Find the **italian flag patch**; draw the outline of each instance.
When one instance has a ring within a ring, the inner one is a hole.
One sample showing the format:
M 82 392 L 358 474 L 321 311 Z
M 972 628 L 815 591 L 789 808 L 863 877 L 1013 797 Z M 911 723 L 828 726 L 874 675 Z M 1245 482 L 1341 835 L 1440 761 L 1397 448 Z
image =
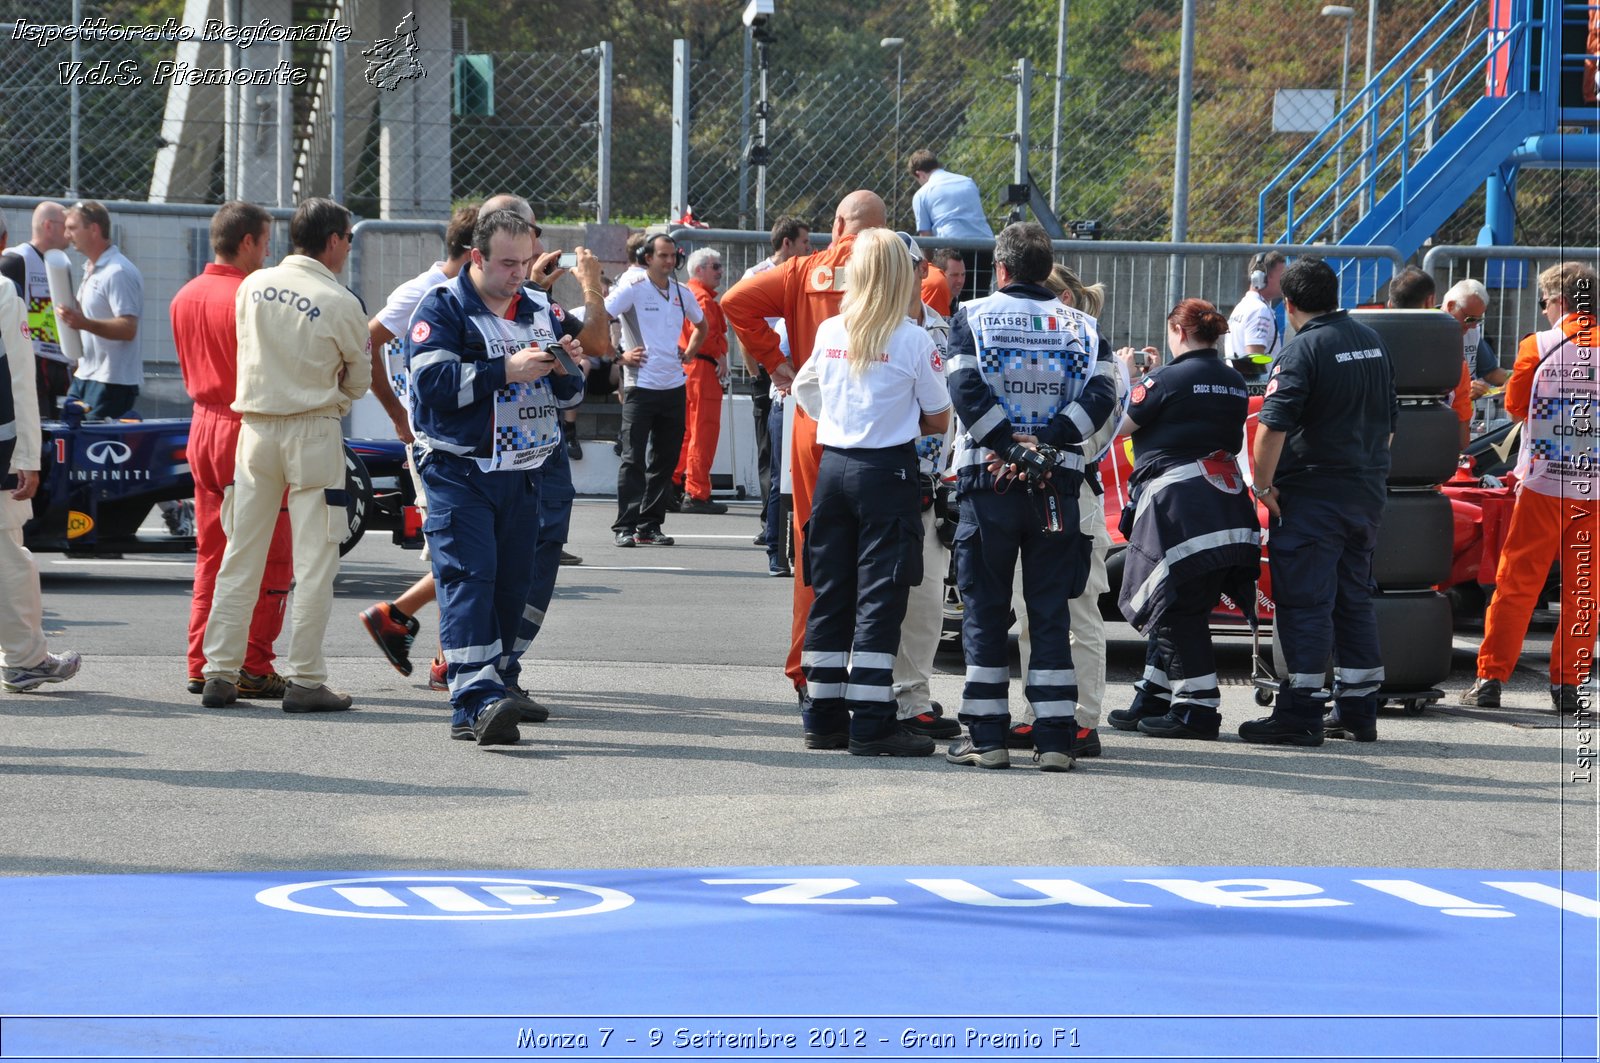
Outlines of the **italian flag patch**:
M 1059 329 L 1060 325 L 1060 319 L 1054 316 L 1036 316 L 1032 318 L 1034 329 L 1048 331 L 1055 331 Z

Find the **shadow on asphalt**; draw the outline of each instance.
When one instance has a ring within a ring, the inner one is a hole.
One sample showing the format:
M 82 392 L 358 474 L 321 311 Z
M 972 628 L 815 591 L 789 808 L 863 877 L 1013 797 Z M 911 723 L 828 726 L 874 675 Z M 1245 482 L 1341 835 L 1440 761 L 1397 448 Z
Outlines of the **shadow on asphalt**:
M 0 775 L 47 777 L 112 779 L 125 782 L 148 782 L 205 789 L 260 790 L 300 793 L 321 793 L 357 796 L 448 797 L 517 797 L 526 795 L 526 791 L 496 787 L 470 786 L 433 786 L 387 780 L 315 775 L 297 772 L 186 769 L 178 770 L 104 766 L 59 766 L 44 764 L 7 764 L 0 767 Z

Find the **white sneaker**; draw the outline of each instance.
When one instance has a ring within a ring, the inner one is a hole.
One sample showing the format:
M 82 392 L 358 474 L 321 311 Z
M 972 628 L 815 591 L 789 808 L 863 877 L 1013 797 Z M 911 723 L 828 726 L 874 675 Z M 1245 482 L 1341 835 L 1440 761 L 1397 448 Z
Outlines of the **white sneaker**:
M 65 651 L 59 654 L 48 653 L 42 662 L 32 667 L 20 668 L 7 667 L 3 669 L 3 678 L 0 682 L 0 689 L 13 693 L 31 691 L 44 684 L 64 682 L 77 674 L 83 661 L 76 651 Z

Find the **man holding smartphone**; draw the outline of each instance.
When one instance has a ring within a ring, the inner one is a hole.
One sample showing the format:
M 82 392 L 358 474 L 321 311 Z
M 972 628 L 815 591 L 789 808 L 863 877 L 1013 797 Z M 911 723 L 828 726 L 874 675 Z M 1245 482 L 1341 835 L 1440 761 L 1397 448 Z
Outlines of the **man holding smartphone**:
M 518 629 L 533 580 L 532 558 L 539 531 L 539 468 L 561 444 L 558 405 L 581 394 L 582 380 L 567 373 L 550 350 L 559 344 L 576 355 L 581 325 L 524 283 L 538 257 L 533 225 L 516 211 L 498 210 L 479 216 L 470 263 L 455 280 L 430 290 L 414 314 L 410 328 L 412 428 L 423 453 L 420 468 L 431 506 L 425 524 L 439 596 L 442 648 L 453 709 L 451 737 L 487 745 L 516 743 L 523 708 L 502 679 L 515 654 Z

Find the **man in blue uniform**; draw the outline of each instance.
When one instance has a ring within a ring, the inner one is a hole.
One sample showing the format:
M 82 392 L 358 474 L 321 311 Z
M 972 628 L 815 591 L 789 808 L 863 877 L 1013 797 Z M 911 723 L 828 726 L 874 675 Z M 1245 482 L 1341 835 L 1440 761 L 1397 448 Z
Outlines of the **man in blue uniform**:
M 1006 739 L 1009 731 L 1007 633 L 1010 626 L 1013 569 L 1021 556 L 1025 604 L 1032 624 L 1034 655 L 1025 678 L 1025 693 L 1035 712 L 1035 757 L 1044 771 L 1071 769 L 1077 694 L 1070 649 L 1067 603 L 1081 591 L 1088 577 L 1090 541 L 1078 532 L 1077 501 L 1086 466 L 1083 443 L 1116 414 L 1119 369 L 1093 318 L 1064 304 L 1043 285 L 1053 265 L 1049 237 L 1037 222 L 1009 225 L 996 240 L 995 259 L 999 292 L 963 304 L 951 327 L 948 381 L 959 425 L 954 464 L 958 474 L 960 517 L 954 544 L 958 585 L 966 602 L 962 633 L 967 670 L 959 717 L 970 735 L 946 755 L 949 762 L 989 768 L 1009 767 Z
M 565 315 L 558 321 L 546 296 L 523 285 L 537 254 L 533 226 L 516 212 L 499 210 L 481 216 L 474 234 L 471 264 L 453 280 L 428 292 L 411 323 L 411 416 L 415 438 L 425 453 L 420 465 L 430 506 L 425 525 L 439 597 L 442 647 L 453 709 L 451 736 L 484 745 L 516 743 L 522 707 L 508 692 L 505 681 L 533 578 L 532 558 L 539 527 L 539 480 L 535 472 L 562 443 L 558 403 L 580 393 L 581 377 L 564 373 L 551 349 L 559 343 L 571 355 L 579 352 L 577 321 Z
M 509 657 L 501 672 L 509 696 L 519 704 L 521 722 L 543 722 L 549 718 L 549 709 L 529 695 L 521 681 L 521 660 L 545 622 L 570 532 L 570 521 L 576 494 L 571 472 L 570 422 L 566 423 L 568 446 L 555 448 L 536 472 L 539 496 L 537 545 L 533 549 L 533 571 L 530 592 Z M 485 203 L 492 208 L 501 203 L 533 226 L 536 258 L 530 273 L 530 284 L 524 290 L 528 297 L 547 301 L 551 325 L 570 335 L 576 326 L 566 324 L 575 318 L 582 331 L 576 335 L 584 350 L 592 355 L 604 354 L 609 342 L 609 320 L 604 309 L 600 264 L 592 254 L 579 246 L 573 273 L 583 291 L 583 309 L 568 310 L 546 297 L 557 279 L 566 272 L 556 266 L 559 250 L 545 251 L 531 205 L 521 197 L 502 194 Z M 571 398 L 557 400 L 564 417 L 581 403 L 585 393 L 582 386 Z M 557 334 L 541 328 L 535 337 L 547 345 Z M 579 358 L 580 367 L 589 360 Z
M 1372 562 L 1390 464 L 1389 444 L 1399 417 L 1390 356 L 1378 334 L 1338 308 L 1339 282 L 1335 271 L 1319 258 L 1301 258 L 1283 273 L 1282 286 L 1288 317 L 1297 334 L 1274 363 L 1253 444 L 1254 492 L 1273 516 L 1269 546 L 1276 629 L 1288 666 L 1273 715 L 1241 724 L 1240 737 L 1254 743 L 1321 746 L 1325 732 L 1362 741 L 1376 740 L 1377 693 L 1384 676 L 1372 603 Z M 1332 652 L 1334 709 L 1325 726 L 1326 666 Z

